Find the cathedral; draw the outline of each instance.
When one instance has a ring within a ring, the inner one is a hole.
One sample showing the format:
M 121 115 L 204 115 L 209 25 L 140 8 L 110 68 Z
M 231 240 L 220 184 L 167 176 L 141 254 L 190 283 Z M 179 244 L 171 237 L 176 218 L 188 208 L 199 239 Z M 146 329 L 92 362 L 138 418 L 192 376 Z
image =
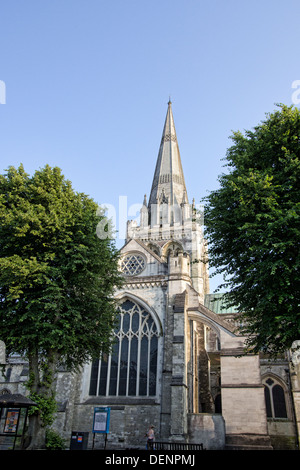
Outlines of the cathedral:
M 88 448 L 99 449 L 105 447 L 111 449 L 145 448 L 145 435 L 150 425 L 154 426 L 156 442 L 201 443 L 205 449 L 297 449 L 300 414 L 300 360 L 290 351 L 276 361 L 262 355 L 246 354 L 244 348 L 245 338 L 239 334 L 238 312 L 224 307 L 221 294 L 212 294 L 209 289 L 208 254 L 203 232 L 203 223 L 193 201 L 189 201 L 175 127 L 171 101 L 169 101 L 149 197 L 145 194 L 140 213 L 139 225 L 136 221 L 128 221 L 126 242 L 121 249 L 120 269 L 124 277 L 124 286 L 115 293 L 118 304 L 118 325 L 113 333 L 115 341 L 110 355 L 103 355 L 97 360 L 82 366 L 80 373 L 72 374 L 63 370 L 58 370 L 57 385 L 58 410 L 54 428 L 68 440 L 73 432 L 89 433 Z M 0 361 L 10 371 L 8 380 L 0 379 L 0 393 L 23 393 L 27 367 L 21 358 L 6 359 L 2 349 Z M 97 408 L 110 410 L 109 431 L 107 435 L 93 432 L 94 413 Z

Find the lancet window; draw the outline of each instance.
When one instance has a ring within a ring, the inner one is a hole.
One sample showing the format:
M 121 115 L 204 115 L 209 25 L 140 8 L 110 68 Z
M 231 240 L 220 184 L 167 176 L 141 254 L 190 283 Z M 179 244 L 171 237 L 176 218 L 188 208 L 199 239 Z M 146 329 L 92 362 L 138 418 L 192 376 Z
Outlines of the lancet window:
M 285 395 L 283 387 L 276 381 L 270 377 L 264 380 L 264 385 L 266 406 L 267 416 L 269 418 L 287 418 L 287 411 L 286 406 Z
M 91 368 L 90 395 L 109 396 L 156 396 L 157 370 L 158 346 L 159 333 L 155 322 L 151 314 L 140 305 L 130 300 L 125 300 L 119 307 L 118 325 L 114 332 L 115 341 L 110 356 L 103 355 L 101 359 L 94 361 Z

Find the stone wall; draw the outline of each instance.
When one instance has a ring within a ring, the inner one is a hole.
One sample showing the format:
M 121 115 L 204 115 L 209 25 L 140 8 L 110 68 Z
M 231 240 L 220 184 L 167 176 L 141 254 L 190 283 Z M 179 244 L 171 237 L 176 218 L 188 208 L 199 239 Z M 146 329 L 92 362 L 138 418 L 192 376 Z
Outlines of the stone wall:
M 292 390 L 294 411 L 297 431 L 298 449 L 300 448 L 300 340 L 293 342 L 291 350 L 290 370 Z
M 155 435 L 158 440 L 160 437 L 160 428 L 159 424 L 160 416 L 160 406 L 156 404 L 146 405 L 148 404 L 124 405 L 120 404 L 116 405 L 100 404 L 83 404 L 76 406 L 73 419 L 72 431 L 89 432 L 89 438 L 88 447 L 91 448 L 93 444 L 93 434 L 92 432 L 93 426 L 94 406 L 108 406 L 111 408 L 110 417 L 110 426 L 109 433 L 107 437 L 106 449 L 123 449 L 130 448 L 145 449 L 146 441 L 145 435 L 151 425 L 155 425 Z M 94 448 L 99 449 L 104 448 L 104 435 L 97 434 L 95 437 Z
M 234 352 L 226 351 L 221 352 L 222 402 L 222 411 L 226 424 L 226 434 L 250 433 L 263 435 L 267 435 L 266 414 L 264 392 L 263 387 L 261 383 L 259 361 L 258 356 L 244 356 L 238 357 L 234 356 Z
M 206 450 L 220 450 L 224 449 L 225 445 L 225 424 L 222 415 L 218 414 L 198 413 L 200 414 L 188 414 L 188 423 L 189 441 L 192 443 L 202 443 Z

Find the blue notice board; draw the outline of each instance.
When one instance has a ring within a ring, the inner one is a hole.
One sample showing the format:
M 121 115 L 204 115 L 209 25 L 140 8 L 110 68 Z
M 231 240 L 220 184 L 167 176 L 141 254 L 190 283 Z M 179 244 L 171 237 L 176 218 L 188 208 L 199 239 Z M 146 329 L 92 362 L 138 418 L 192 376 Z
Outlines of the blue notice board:
M 110 416 L 110 408 L 108 407 L 95 407 L 94 410 L 93 431 L 93 433 L 103 433 L 108 434 L 109 432 Z

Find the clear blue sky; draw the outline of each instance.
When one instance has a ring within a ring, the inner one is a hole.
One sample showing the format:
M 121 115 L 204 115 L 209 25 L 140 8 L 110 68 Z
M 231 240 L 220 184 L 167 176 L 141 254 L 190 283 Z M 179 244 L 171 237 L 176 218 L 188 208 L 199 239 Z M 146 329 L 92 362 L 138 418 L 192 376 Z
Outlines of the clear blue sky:
M 221 173 L 232 130 L 250 129 L 265 118 L 265 113 L 273 111 L 276 103 L 292 104 L 292 83 L 300 78 L 300 0 L 146 0 L 0 0 L 0 80 L 6 85 L 6 104 L 0 104 L 0 166 L 2 174 L 9 165 L 17 166 L 22 162 L 29 174 L 46 164 L 60 167 L 66 177 L 72 181 L 75 190 L 87 193 L 99 204 L 108 203 L 118 208 L 119 196 L 127 196 L 127 207 L 142 202 L 144 194 L 149 195 L 168 102 L 170 95 L 189 198 L 198 201 L 218 186 L 217 178 Z

